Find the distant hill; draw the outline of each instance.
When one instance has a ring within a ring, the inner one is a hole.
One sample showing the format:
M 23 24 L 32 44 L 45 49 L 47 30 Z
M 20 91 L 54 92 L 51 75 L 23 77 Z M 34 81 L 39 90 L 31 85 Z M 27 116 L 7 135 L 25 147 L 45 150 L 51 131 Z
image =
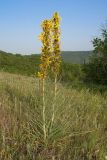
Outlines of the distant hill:
M 65 63 L 66 62 L 78 64 L 82 64 L 85 62 L 83 61 L 88 62 L 89 58 L 92 54 L 94 52 L 90 51 L 62 51 L 62 57 Z M 6 57 L 7 54 L 12 56 L 12 54 L 14 58 L 14 56 L 19 56 L 19 55 L 23 57 L 27 57 L 31 58 L 33 56 L 31 55 L 24 55 L 18 54 L 14 55 L 15 54 L 5 52 L 0 50 L 0 56 L 2 53 L 2 57 L 4 53 Z M 35 57 L 39 57 L 39 54 L 34 54 L 36 55 L 32 55 Z
M 27 55 L 15 54 L 9 53 L 2 51 L 0 51 L 0 70 L 12 73 L 22 74 L 27 75 L 34 75 L 38 70 L 40 62 L 40 55 L 38 54 Z M 80 64 L 82 64 L 85 62 L 83 61 L 88 62 L 88 60 L 89 56 L 93 53 L 90 51 L 79 51 L 75 52 L 71 51 L 63 51 L 62 54 L 63 63 L 62 64 L 62 74 L 63 80 L 68 79 L 73 79 L 73 77 L 77 77 L 79 76 L 81 71 L 80 66 Z
M 0 51 L 0 70 L 9 72 L 23 74 L 23 73 L 29 75 L 31 75 L 35 73 L 35 70 L 39 69 L 38 68 L 38 67 L 40 60 L 40 55 L 34 54 L 36 55 L 31 54 L 33 55 L 25 55 L 15 54 L 9 53 L 2 51 Z
M 85 60 L 86 64 L 87 63 L 89 59 L 89 58 L 92 54 L 94 52 L 90 51 L 62 51 L 62 57 L 64 60 L 66 62 L 78 64 L 83 64 Z

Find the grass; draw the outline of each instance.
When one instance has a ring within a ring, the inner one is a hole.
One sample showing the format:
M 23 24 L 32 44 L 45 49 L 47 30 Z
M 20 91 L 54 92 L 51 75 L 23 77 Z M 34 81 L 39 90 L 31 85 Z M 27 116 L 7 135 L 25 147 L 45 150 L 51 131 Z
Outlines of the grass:
M 55 115 L 53 127 L 50 130 L 50 120 L 52 116 L 52 108 L 53 100 L 52 102 L 53 92 L 53 84 L 49 81 L 45 84 L 47 88 L 45 92 L 46 102 L 45 101 L 46 107 L 46 134 L 47 132 L 46 142 L 44 142 L 43 126 L 42 113 L 42 103 L 41 96 L 39 91 L 38 80 L 32 77 L 11 74 L 3 72 L 0 72 L 0 160 L 51 160 L 54 154 L 55 160 L 104 160 L 104 158 L 107 154 L 107 95 L 103 96 L 99 93 L 92 93 L 87 89 L 83 89 L 77 90 L 71 87 L 70 88 L 66 87 L 59 83 L 58 84 L 57 94 L 55 106 Z

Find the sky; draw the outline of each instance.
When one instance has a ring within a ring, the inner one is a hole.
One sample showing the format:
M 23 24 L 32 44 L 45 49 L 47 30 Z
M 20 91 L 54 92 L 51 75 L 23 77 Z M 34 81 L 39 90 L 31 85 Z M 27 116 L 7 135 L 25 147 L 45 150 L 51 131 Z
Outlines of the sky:
M 50 19 L 55 11 L 59 12 L 60 15 L 62 19 L 61 22 L 61 50 L 66 51 L 84 51 L 91 50 L 93 49 L 92 42 L 91 42 L 93 38 L 100 35 L 100 30 L 107 20 L 107 0 L 0 0 L 0 50 L 4 50 L 5 51 L 14 53 L 31 54 L 40 53 L 40 49 L 42 45 L 40 41 L 38 39 L 38 35 L 40 34 L 41 30 L 40 23 L 45 19 Z

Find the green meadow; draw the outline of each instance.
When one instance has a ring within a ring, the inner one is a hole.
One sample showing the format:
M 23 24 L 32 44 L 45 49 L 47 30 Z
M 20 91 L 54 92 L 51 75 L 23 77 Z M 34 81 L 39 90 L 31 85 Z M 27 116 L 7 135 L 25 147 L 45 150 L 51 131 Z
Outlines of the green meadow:
M 105 156 L 106 156 L 107 144 L 107 94 L 105 93 L 102 94 L 99 90 L 94 90 L 87 87 L 82 86 L 73 84 L 66 81 L 60 82 L 62 81 L 57 82 L 57 93 L 55 107 L 55 118 L 53 126 L 50 128 L 51 123 L 50 120 L 52 115 L 53 91 L 53 82 L 50 78 L 46 81 L 45 85 L 47 89 L 45 90 L 46 108 L 46 131 L 47 135 L 46 138 L 46 142 L 44 143 L 43 123 L 42 116 L 42 103 L 41 96 L 39 88 L 39 82 L 37 78 L 33 75 L 21 75 L 19 71 L 15 74 L 2 71 L 0 73 L 0 159 L 3 160 L 49 160 L 53 157 L 57 160 L 77 160 L 75 159 L 84 160 L 91 160 L 95 159 L 100 160 L 104 160 Z M 79 79 L 78 81 L 74 83 L 78 83 Z

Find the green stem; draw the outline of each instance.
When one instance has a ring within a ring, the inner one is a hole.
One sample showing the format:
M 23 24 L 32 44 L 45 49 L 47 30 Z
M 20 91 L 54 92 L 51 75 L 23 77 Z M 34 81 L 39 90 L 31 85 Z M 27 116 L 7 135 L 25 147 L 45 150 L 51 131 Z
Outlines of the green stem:
M 55 115 L 55 110 L 56 98 L 57 86 L 57 76 L 55 76 L 54 83 L 54 99 L 52 109 L 52 124 L 53 126 Z
M 46 140 L 46 123 L 45 110 L 46 110 L 45 103 L 45 82 L 43 78 L 42 85 L 42 98 L 43 110 L 43 114 L 42 112 L 43 116 L 43 125 L 44 139 L 44 143 Z

